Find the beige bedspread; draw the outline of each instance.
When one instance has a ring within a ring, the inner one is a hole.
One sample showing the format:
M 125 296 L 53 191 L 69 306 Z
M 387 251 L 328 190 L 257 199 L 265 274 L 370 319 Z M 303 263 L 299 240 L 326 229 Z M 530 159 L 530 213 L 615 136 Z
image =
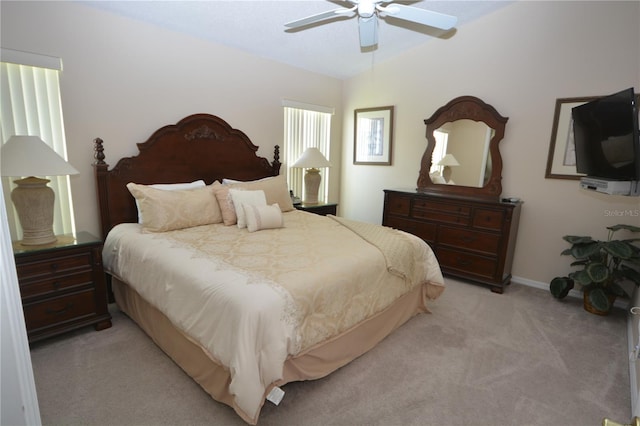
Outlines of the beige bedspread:
M 138 224 L 120 224 L 108 234 L 103 255 L 106 270 L 130 285 L 187 335 L 209 351 L 210 356 L 229 368 L 231 376 L 230 392 L 235 395 L 237 405 L 251 418 L 256 417 L 262 404 L 266 387 L 281 378 L 285 359 L 344 331 L 381 310 L 417 285 L 429 282 L 427 295 L 434 299 L 443 290 L 443 279 L 433 252 L 421 239 L 402 232 L 385 230 L 382 238 L 355 232 L 335 220 L 301 211 L 284 213 L 285 227 L 251 233 L 235 226 L 210 225 L 156 234 L 142 233 Z M 393 253 L 384 248 L 394 246 Z

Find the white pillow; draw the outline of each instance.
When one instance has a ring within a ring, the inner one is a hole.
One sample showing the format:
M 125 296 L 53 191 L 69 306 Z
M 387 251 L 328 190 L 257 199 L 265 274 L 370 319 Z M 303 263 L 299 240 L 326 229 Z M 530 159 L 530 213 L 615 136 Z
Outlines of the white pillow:
M 264 191 L 260 190 L 250 191 L 251 190 L 233 189 L 229 189 L 229 193 L 231 197 L 236 215 L 238 228 L 244 228 L 247 226 L 245 216 L 245 210 L 243 209 L 243 205 L 251 205 L 266 206 L 267 204 Z
M 242 205 L 245 212 L 247 227 L 248 232 L 254 232 L 259 230 L 268 229 L 280 228 L 284 226 L 284 222 L 282 212 L 279 205 L 277 204 L 260 206 L 246 204 Z
M 198 188 L 206 186 L 204 180 L 199 180 L 188 183 L 164 184 L 158 184 L 144 185 L 155 189 L 166 190 L 185 190 Z M 138 214 L 138 223 L 143 225 L 143 218 L 141 209 L 137 198 L 135 201 Z

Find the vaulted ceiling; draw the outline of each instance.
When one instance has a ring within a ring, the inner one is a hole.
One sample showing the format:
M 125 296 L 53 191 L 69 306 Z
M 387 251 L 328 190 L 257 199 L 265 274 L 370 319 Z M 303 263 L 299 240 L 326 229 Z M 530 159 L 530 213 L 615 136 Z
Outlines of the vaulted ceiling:
M 228 1 L 209 1 L 81 1 L 86 5 L 112 13 L 232 47 L 263 57 L 315 72 L 343 79 L 351 77 L 369 69 L 374 64 L 387 60 L 400 53 L 424 43 L 428 43 L 435 37 L 445 38 L 455 37 L 456 29 L 511 2 L 505 1 L 402 1 L 401 3 L 458 17 L 458 23 L 455 28 L 447 32 L 403 21 L 379 19 L 379 41 L 376 49 L 360 49 L 357 18 L 333 18 L 325 23 L 310 26 L 302 30 L 285 30 L 284 23 L 329 10 L 351 5 L 344 1 L 297 0 L 251 1 L 244 0 Z

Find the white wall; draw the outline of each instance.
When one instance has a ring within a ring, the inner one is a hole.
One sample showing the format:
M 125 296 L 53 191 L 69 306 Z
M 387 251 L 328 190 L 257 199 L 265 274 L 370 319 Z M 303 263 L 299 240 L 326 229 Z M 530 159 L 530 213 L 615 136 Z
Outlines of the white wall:
M 336 107 L 333 126 L 331 163 L 344 165 L 333 168 L 334 178 L 329 199 L 340 202 L 341 215 L 378 224 L 382 218 L 383 188 L 415 188 L 421 156 L 426 146 L 424 119 L 449 100 L 461 95 L 474 95 L 486 101 L 509 119 L 501 149 L 504 161 L 503 195 L 521 197 L 524 203 L 513 271 L 516 276 L 542 283 L 569 271 L 569 259 L 558 255 L 566 247 L 561 237 L 566 234 L 592 234 L 603 239 L 606 226 L 621 222 L 640 224 L 639 217 L 614 217 L 612 213 L 638 210 L 639 198 L 614 197 L 580 191 L 577 182 L 544 178 L 556 98 L 607 94 L 633 85 L 640 92 L 640 2 L 516 2 L 463 27 L 450 39 L 429 39 L 424 45 L 344 82 L 245 54 L 239 51 L 110 14 L 72 2 L 1 2 L 0 39 L 3 47 L 62 57 L 62 97 L 70 161 L 82 174 L 71 177 L 77 228 L 99 234 L 99 223 L 92 166 L 94 137 L 104 138 L 107 163 L 136 152 L 134 143 L 143 141 L 160 126 L 197 112 L 215 113 L 246 133 L 260 147 L 259 154 L 270 158 L 274 144 L 282 144 L 282 98 Z M 353 109 L 395 104 L 393 166 L 353 166 Z
M 431 39 L 423 45 L 346 82 L 344 90 L 343 169 L 341 204 L 343 216 L 375 223 L 382 222 L 383 188 L 415 188 L 422 154 L 426 146 L 424 119 L 430 117 L 436 109 L 457 96 L 474 95 L 492 105 L 503 115 L 509 118 L 500 148 L 504 162 L 503 179 L 503 195 L 524 199 L 513 269 L 514 276 L 541 283 L 548 283 L 552 278 L 570 272 L 570 259 L 559 255 L 567 244 L 560 238 L 568 233 L 606 238 L 606 226 L 623 223 L 640 225 L 640 198 L 602 195 L 580 190 L 576 180 L 544 179 L 556 98 L 604 95 L 633 86 L 640 92 L 640 2 L 589 2 L 517 2 L 463 27 L 451 39 Z M 395 104 L 395 135 L 392 167 L 352 165 L 353 129 L 351 117 L 353 109 Z M 611 216 L 633 211 L 635 216 Z
M 137 154 L 135 143 L 144 141 L 159 127 L 176 122 L 187 115 L 204 112 L 220 116 L 232 126 L 244 131 L 259 148 L 258 154 L 272 160 L 274 144 L 283 145 L 283 99 L 335 107 L 337 113 L 333 116 L 332 153 L 330 160 L 334 165 L 341 162 L 342 81 L 253 56 L 225 47 L 67 1 L 21 2 L 1 1 L 1 42 L 3 47 L 62 57 L 61 92 L 65 121 L 69 160 L 81 173 L 71 178 L 77 229 L 99 234 L 99 220 L 92 167 L 94 138 L 101 137 L 105 142 L 106 161 L 112 166 L 119 157 Z M 340 168 L 332 168 L 333 182 L 328 196 L 331 201 L 338 201 Z

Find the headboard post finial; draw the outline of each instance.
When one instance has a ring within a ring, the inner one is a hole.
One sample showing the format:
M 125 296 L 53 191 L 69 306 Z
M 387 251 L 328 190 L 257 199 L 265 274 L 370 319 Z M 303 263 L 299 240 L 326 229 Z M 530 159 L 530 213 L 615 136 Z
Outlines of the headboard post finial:
M 103 141 L 101 138 L 98 138 L 94 139 L 94 157 L 97 161 L 93 164 L 100 165 L 107 165 L 104 161 L 105 158 L 103 145 Z
M 281 168 L 280 157 L 280 149 L 279 145 L 275 145 L 274 148 L 274 160 L 272 164 L 273 166 L 274 171 L 276 175 L 279 174 L 280 166 Z

